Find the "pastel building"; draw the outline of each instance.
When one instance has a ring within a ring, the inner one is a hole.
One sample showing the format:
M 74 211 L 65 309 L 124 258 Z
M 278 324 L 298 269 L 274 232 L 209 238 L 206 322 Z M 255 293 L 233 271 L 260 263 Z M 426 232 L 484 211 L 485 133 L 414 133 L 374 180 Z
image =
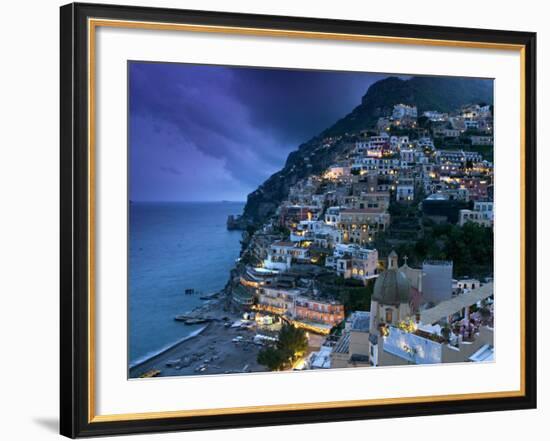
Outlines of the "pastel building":
M 303 291 L 299 289 L 292 289 L 275 286 L 263 286 L 258 292 L 256 296 L 256 309 L 262 311 L 269 312 L 274 314 L 283 315 L 288 313 L 293 315 L 294 311 L 295 299 L 303 293 Z
M 371 208 L 369 209 L 348 209 L 340 210 L 340 228 L 342 232 L 342 241 L 345 243 L 356 243 L 362 245 L 366 245 L 371 242 L 376 234 L 380 231 L 384 231 L 389 226 L 390 220 L 390 215 L 385 210 L 378 208 Z
M 350 278 L 362 281 L 365 283 L 369 280 L 378 277 L 378 251 L 375 249 L 367 249 L 354 244 L 337 244 L 333 256 L 327 260 L 326 265 L 332 267 L 340 277 L 348 279 Z
M 333 348 L 331 354 L 331 368 L 363 367 L 370 366 L 372 357 L 370 354 L 370 334 L 369 330 L 370 322 L 370 313 L 367 311 L 355 311 L 346 321 L 346 325 L 341 338 Z
M 462 226 L 468 222 L 472 222 L 482 226 L 488 227 L 492 227 L 494 222 L 494 207 L 493 202 L 489 201 L 475 201 L 474 204 L 473 210 L 466 209 L 460 210 L 459 217 L 459 225 Z
M 328 334 L 332 328 L 342 322 L 345 318 L 344 307 L 340 302 L 328 300 L 311 298 L 303 296 L 295 297 L 294 309 L 291 315 L 295 325 L 306 328 L 318 333 Z

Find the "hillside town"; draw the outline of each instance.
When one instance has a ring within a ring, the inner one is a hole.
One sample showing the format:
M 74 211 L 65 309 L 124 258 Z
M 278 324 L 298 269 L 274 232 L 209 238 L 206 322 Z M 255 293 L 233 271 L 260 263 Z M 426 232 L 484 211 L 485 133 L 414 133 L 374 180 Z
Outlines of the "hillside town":
M 242 316 L 240 324 L 253 332 L 249 339 L 261 347 L 257 361 L 271 370 L 318 369 L 460 362 L 492 361 L 494 357 L 493 323 L 492 234 L 494 219 L 493 184 L 493 106 L 480 103 L 465 106 L 450 113 L 419 111 L 415 105 L 396 104 L 390 114 L 381 116 L 373 129 L 322 139 L 317 148 L 319 152 L 339 146 L 341 153 L 322 173 L 312 173 L 292 185 L 285 200 L 279 204 L 274 215 L 261 225 L 247 225 L 243 238 L 242 252 L 227 288 L 232 310 Z M 303 337 L 306 342 L 282 356 L 279 352 L 284 333 L 287 340 Z M 228 229 L 240 221 L 237 214 L 228 220 Z M 300 330 L 298 337 L 289 334 L 289 328 Z

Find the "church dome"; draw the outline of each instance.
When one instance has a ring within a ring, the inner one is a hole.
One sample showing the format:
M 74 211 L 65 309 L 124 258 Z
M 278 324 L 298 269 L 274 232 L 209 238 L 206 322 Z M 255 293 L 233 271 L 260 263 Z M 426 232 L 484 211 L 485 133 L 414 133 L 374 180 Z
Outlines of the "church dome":
M 381 304 L 390 305 L 398 305 L 402 303 L 409 303 L 410 299 L 410 284 L 404 273 L 395 268 L 387 270 L 381 274 L 379 276 L 376 280 L 373 291 L 372 300 L 374 300 Z

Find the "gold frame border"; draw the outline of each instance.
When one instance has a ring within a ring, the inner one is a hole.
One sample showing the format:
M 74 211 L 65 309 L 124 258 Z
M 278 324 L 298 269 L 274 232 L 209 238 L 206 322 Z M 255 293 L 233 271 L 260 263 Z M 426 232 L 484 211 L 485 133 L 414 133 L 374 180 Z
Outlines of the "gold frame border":
M 100 19 L 89 18 L 88 23 L 88 150 L 88 273 L 88 423 L 94 423 L 188 417 L 299 410 L 324 409 L 381 405 L 453 401 L 472 399 L 504 398 L 525 396 L 525 314 L 526 310 L 525 275 L 525 205 L 526 183 L 525 179 L 526 83 L 525 45 L 483 42 L 397 37 L 269 29 L 238 27 L 182 24 Z M 95 152 L 96 66 L 95 49 L 96 27 L 111 27 L 136 29 L 216 33 L 273 37 L 302 38 L 393 44 L 403 44 L 429 46 L 473 48 L 519 51 L 520 57 L 520 219 L 521 226 L 520 244 L 520 390 L 478 393 L 355 400 L 239 407 L 101 415 L 96 415 L 95 382 L 95 322 L 96 318 L 95 305 L 95 182 L 96 173 Z

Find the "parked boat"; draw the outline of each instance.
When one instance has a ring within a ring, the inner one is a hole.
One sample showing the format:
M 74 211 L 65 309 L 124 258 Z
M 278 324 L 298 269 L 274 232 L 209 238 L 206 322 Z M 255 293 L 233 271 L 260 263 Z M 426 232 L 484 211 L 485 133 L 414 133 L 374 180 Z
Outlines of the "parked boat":
M 191 318 L 190 316 L 184 315 L 178 315 L 174 317 L 174 320 L 179 321 L 185 321 Z
M 148 371 L 140 376 L 140 378 L 151 378 L 160 375 L 161 371 L 157 369 L 153 369 L 153 370 Z
M 200 324 L 205 323 L 210 321 L 210 319 L 202 317 L 198 317 L 187 315 L 178 315 L 174 317 L 174 320 L 184 322 L 184 324 L 189 325 Z
M 202 324 L 207 322 L 210 320 L 203 318 L 191 318 L 184 321 L 184 324 L 189 325 Z

